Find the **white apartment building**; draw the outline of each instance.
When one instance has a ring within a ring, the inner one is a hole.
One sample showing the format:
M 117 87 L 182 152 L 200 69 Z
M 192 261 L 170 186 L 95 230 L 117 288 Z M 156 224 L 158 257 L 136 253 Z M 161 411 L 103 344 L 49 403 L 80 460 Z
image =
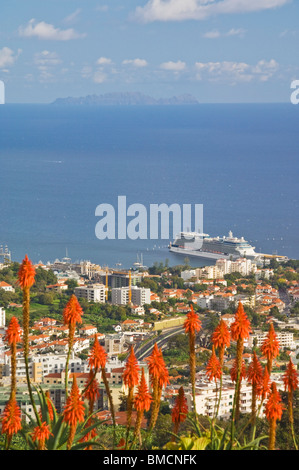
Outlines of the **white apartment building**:
M 240 258 L 236 260 L 234 260 L 220 259 L 216 261 L 216 268 L 218 268 L 221 272 L 222 270 L 223 275 L 228 274 L 235 272 L 238 272 L 244 276 L 247 276 L 251 274 L 256 272 L 257 268 L 256 264 L 254 263 L 249 259 L 244 258 Z
M 215 382 L 209 382 L 206 377 L 201 377 L 199 381 L 196 384 L 196 393 L 195 397 L 197 413 L 204 416 L 208 416 L 212 418 L 215 414 L 219 399 L 219 381 L 217 384 L 217 388 Z M 230 419 L 234 403 L 235 385 L 231 380 L 229 376 L 223 376 L 223 383 L 219 408 L 217 416 L 226 419 Z M 241 382 L 240 409 L 240 413 L 251 413 L 252 395 L 252 386 L 245 381 Z M 192 393 L 186 393 L 186 396 L 189 410 L 192 410 Z
M 290 332 L 276 332 L 276 335 L 279 342 L 279 346 L 281 351 L 283 351 L 285 347 L 286 348 L 291 349 L 296 349 L 296 344 L 294 340 L 294 334 Z M 249 336 L 247 343 L 248 347 L 250 348 L 256 345 L 256 347 L 261 347 L 268 333 L 268 332 L 257 331 Z
M 105 343 L 104 347 L 109 357 L 114 356 L 118 357 L 117 356 L 121 354 L 127 350 L 126 339 L 124 335 L 120 334 L 115 334 L 110 335 L 106 335 L 105 339 Z
M 74 292 L 77 298 L 83 298 L 87 300 L 89 302 L 101 303 L 105 303 L 106 299 L 106 288 L 104 284 L 95 284 L 91 286 L 84 286 L 76 287 Z
M 192 269 L 194 270 L 185 270 L 181 272 L 181 278 L 185 281 L 186 281 L 194 277 L 194 278 L 198 277 L 198 270 L 196 269 Z
M 66 362 L 66 355 L 50 354 L 31 356 L 29 358 L 29 375 L 33 383 L 41 383 L 46 375 L 53 373 L 58 373 L 65 370 Z M 23 355 L 17 356 L 16 372 L 16 376 L 18 384 L 26 383 L 26 374 L 25 363 Z M 85 372 L 85 363 L 73 354 L 70 359 L 69 370 L 71 372 Z M 9 377 L 11 372 L 10 355 L 5 355 L 5 370 L 4 374 Z
M 206 295 L 197 299 L 197 305 L 201 308 L 205 309 L 206 308 L 210 308 L 211 306 L 211 302 L 214 298 L 214 295 L 212 294 L 208 295 Z
M 151 293 L 149 288 L 133 286 L 131 288 L 131 302 L 133 305 L 140 306 L 151 303 Z M 113 305 L 127 305 L 129 302 L 129 292 L 130 288 L 128 286 L 126 287 L 112 288 L 112 295 L 111 300 Z

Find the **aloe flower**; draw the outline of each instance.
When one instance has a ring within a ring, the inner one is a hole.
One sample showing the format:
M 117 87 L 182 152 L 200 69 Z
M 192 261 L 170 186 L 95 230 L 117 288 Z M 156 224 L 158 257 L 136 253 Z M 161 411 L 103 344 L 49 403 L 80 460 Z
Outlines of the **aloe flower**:
M 176 397 L 174 407 L 173 406 L 171 417 L 172 417 L 172 421 L 174 424 L 173 432 L 174 434 L 178 434 L 179 428 L 181 423 L 183 423 L 186 419 L 188 411 L 188 407 L 186 398 L 185 396 L 183 387 L 180 387 L 180 388 Z M 175 436 L 173 436 L 173 441 L 175 438 Z
M 222 375 L 222 371 L 220 363 L 215 353 L 214 347 L 213 345 L 211 355 L 206 367 L 206 375 L 210 381 L 214 380 L 216 382 L 215 383 L 220 379 Z
M 169 375 L 163 357 L 162 352 L 155 343 L 152 353 L 146 360 L 148 364 L 149 373 L 152 387 L 153 401 L 152 412 L 149 427 L 151 431 L 154 427 L 157 420 L 160 406 L 160 402 L 162 390 L 169 382 Z
M 8 450 L 12 437 L 20 431 L 22 427 L 21 422 L 21 411 L 15 397 L 11 397 L 6 405 L 1 418 L 1 424 L 2 426 L 1 433 L 6 435 L 7 440 L 6 447 Z
M 46 422 L 42 422 L 40 426 L 36 426 L 33 431 L 32 436 L 33 441 L 37 441 L 38 445 L 38 450 L 46 450 L 46 446 L 45 444 L 46 442 L 52 434 L 50 431 L 49 426 Z
M 212 342 L 215 348 L 219 350 L 219 359 L 221 367 L 223 366 L 223 362 L 224 358 L 225 348 L 230 346 L 230 332 L 225 321 L 221 319 L 213 334 L 212 335 Z
M 244 340 L 248 338 L 251 331 L 250 321 L 248 319 L 241 302 L 239 302 L 237 310 L 235 314 L 235 320 L 231 326 L 231 334 L 232 340 L 237 341 L 237 355 L 236 359 L 237 373 L 236 384 L 235 405 L 235 415 L 236 421 L 239 417 L 240 413 L 240 394 L 241 382 L 242 364 L 243 358 Z
M 128 387 L 127 406 L 127 434 L 126 443 L 127 441 L 128 435 L 131 425 L 133 405 L 133 395 L 135 386 L 137 386 L 139 381 L 139 374 L 140 368 L 137 361 L 134 351 L 133 347 L 131 346 L 130 354 L 127 360 L 125 368 L 123 375 L 123 381 L 125 386 Z
M 189 345 L 190 357 L 189 361 L 190 369 L 190 377 L 192 389 L 193 402 L 193 406 L 196 420 L 197 420 L 196 406 L 195 391 L 195 382 L 196 366 L 195 343 L 196 333 L 200 331 L 201 327 L 201 322 L 199 318 L 199 315 L 195 313 L 192 304 L 190 306 L 190 311 L 187 315 L 187 317 L 184 323 L 185 332 L 189 337 Z
M 137 416 L 135 424 L 134 434 L 133 441 L 130 448 L 132 448 L 135 442 L 138 435 L 141 442 L 140 432 L 144 411 L 148 411 L 150 408 L 152 400 L 152 397 L 148 389 L 145 378 L 144 368 L 142 368 L 141 376 L 137 392 L 134 399 L 134 406 L 137 411 Z
M 18 282 L 23 292 L 23 334 L 24 356 L 26 374 L 26 378 L 31 404 L 33 408 L 36 418 L 39 424 L 41 424 L 33 396 L 31 385 L 29 369 L 29 361 L 28 357 L 29 353 L 29 333 L 30 311 L 30 290 L 35 282 L 35 276 L 36 272 L 34 267 L 31 261 L 29 260 L 27 255 L 26 255 L 20 266 L 18 273 Z
M 252 425 L 254 426 L 256 419 L 256 403 L 258 392 L 258 388 L 262 382 L 263 378 L 263 369 L 261 364 L 257 356 L 255 351 L 254 350 L 253 358 L 251 362 L 248 367 L 247 374 L 246 373 L 248 382 L 252 384 L 252 414 L 251 412 Z
M 76 296 L 72 295 L 70 298 L 63 311 L 63 319 L 64 325 L 68 326 L 69 331 L 68 346 L 68 353 L 66 362 L 65 373 L 65 384 L 66 396 L 68 393 L 68 369 L 70 357 L 73 346 L 74 337 L 76 325 L 78 323 L 82 323 L 82 317 L 83 311 L 80 305 Z
M 265 414 L 270 426 L 269 440 L 268 449 L 273 451 L 275 448 L 276 432 L 276 422 L 281 419 L 284 407 L 281 402 L 281 397 L 277 389 L 276 384 L 274 381 L 271 386 L 271 391 L 267 402 L 265 408 Z
M 279 342 L 277 338 L 272 321 L 270 324 L 268 333 L 261 347 L 262 353 L 266 356 L 267 360 L 267 366 L 269 374 L 271 374 L 272 368 L 273 359 L 274 359 L 278 356 L 279 352 Z
M 99 343 L 97 335 L 95 335 L 94 342 L 90 352 L 88 360 L 89 366 L 95 376 L 98 370 L 100 370 L 102 375 L 102 380 L 103 380 L 110 407 L 111 414 L 113 423 L 114 433 L 115 438 L 115 428 L 116 424 L 115 417 L 115 412 L 113 400 L 108 381 L 106 373 L 106 368 L 107 354 L 104 348 Z
M 5 334 L 4 340 L 10 345 L 11 355 L 11 397 L 15 397 L 16 391 L 16 349 L 17 343 L 21 341 L 21 329 L 17 320 L 16 317 L 12 317 Z
M 67 445 L 67 449 L 70 450 L 72 445 L 78 422 L 84 422 L 84 417 L 85 413 L 84 402 L 82 398 L 77 384 L 75 375 L 73 375 L 73 382 L 71 391 L 67 399 L 66 405 L 63 414 L 63 421 L 67 423 L 70 427 L 70 430 Z

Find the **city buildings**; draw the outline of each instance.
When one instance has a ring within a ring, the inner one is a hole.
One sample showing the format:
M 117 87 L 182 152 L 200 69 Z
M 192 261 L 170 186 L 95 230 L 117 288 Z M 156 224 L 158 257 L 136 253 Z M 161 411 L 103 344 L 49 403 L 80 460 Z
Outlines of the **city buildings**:
M 145 304 L 151 304 L 151 292 L 149 288 L 146 288 L 134 286 L 128 286 L 126 287 L 112 288 L 111 295 L 111 301 L 113 305 L 127 305 L 131 302 L 132 305 L 138 306 L 142 306 Z M 131 299 L 129 298 L 131 294 Z
M 92 284 L 94 285 L 90 285 L 77 287 L 76 286 L 74 292 L 77 298 L 83 298 L 85 299 L 89 302 L 101 303 L 105 303 L 106 301 L 106 288 L 104 284 Z

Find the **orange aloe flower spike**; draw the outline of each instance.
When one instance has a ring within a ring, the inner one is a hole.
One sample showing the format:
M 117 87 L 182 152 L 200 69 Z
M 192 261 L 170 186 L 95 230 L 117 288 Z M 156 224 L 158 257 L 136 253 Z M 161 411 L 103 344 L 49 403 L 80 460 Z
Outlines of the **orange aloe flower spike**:
M 210 381 L 215 380 L 215 382 L 221 378 L 222 372 L 220 363 L 215 353 L 214 347 L 213 345 L 211 355 L 206 367 L 206 374 L 209 380 Z
M 262 381 L 258 384 L 257 389 L 257 393 L 262 399 L 263 400 L 267 397 L 270 391 L 270 377 L 267 366 L 266 368 L 265 366 L 262 378 Z
M 4 340 L 8 342 L 9 345 L 16 344 L 16 343 L 21 341 L 21 329 L 19 325 L 18 321 L 16 317 L 12 317 L 7 329 L 6 332 Z
M 67 399 L 66 405 L 63 413 L 64 417 L 63 416 L 63 421 L 67 423 L 71 426 L 76 426 L 78 422 L 84 422 L 84 415 L 85 413 L 84 402 L 81 398 L 81 394 L 80 394 L 75 375 L 73 377 L 73 383 L 71 391 Z
M 284 408 L 281 402 L 281 397 L 277 389 L 276 384 L 274 381 L 271 385 L 271 389 L 268 400 L 265 407 L 265 414 L 267 419 L 269 423 L 269 433 L 268 450 L 275 450 L 276 430 L 276 424 L 277 420 L 281 420 Z
M 88 379 L 87 380 L 87 387 L 83 395 L 83 396 L 89 400 L 89 402 L 93 404 L 99 398 L 100 394 L 99 385 L 97 380 L 94 376 L 92 370 L 90 370 Z
M 170 384 L 169 373 L 167 368 L 165 365 L 162 370 L 160 374 L 158 382 L 159 386 L 161 389 L 169 384 Z
M 31 261 L 29 260 L 27 255 L 26 255 L 19 269 L 18 274 L 18 282 L 20 286 L 22 289 L 27 288 L 31 288 L 35 281 L 35 276 L 36 272 L 34 267 Z
M 279 342 L 278 340 L 275 332 L 273 323 L 271 322 L 269 326 L 269 330 L 267 336 L 264 341 L 261 347 L 261 351 L 267 358 L 270 364 L 272 360 L 276 358 L 279 353 Z M 270 374 L 270 369 L 269 372 Z
M 243 340 L 249 337 L 249 333 L 251 332 L 251 328 L 249 319 L 248 319 L 241 302 L 239 302 L 237 310 L 235 314 L 235 319 L 234 323 L 232 323 L 231 327 L 231 331 L 232 339 L 236 341 L 241 340 Z
M 153 348 L 152 353 L 146 360 L 148 364 L 149 373 L 152 379 L 157 378 L 158 380 L 160 376 L 163 372 L 165 365 L 164 361 L 161 355 L 161 353 L 156 343 L 155 344 Z
M 237 381 L 238 370 L 237 367 L 237 360 L 235 359 L 232 367 L 230 370 L 231 381 L 235 382 Z M 246 378 L 246 369 L 245 365 L 244 360 L 242 360 L 242 364 L 240 372 L 240 381 L 245 378 Z
M 298 374 L 296 369 L 291 359 L 290 359 L 285 373 L 283 377 L 283 381 L 285 386 L 285 391 L 292 392 L 290 391 L 295 391 L 298 387 Z
M 225 321 L 221 318 L 215 330 L 212 335 L 212 341 L 216 349 L 220 349 L 231 346 L 230 345 L 230 332 Z
M 134 401 L 134 405 L 137 411 L 147 411 L 151 408 L 150 407 L 152 400 L 151 394 L 149 393 L 147 384 L 146 383 L 144 372 L 144 370 L 142 367 L 142 371 L 140 381 L 136 395 Z
M 123 374 L 123 378 L 124 384 L 130 388 L 132 388 L 137 385 L 138 385 L 139 379 L 139 374 L 140 368 L 138 364 L 138 362 L 134 353 L 134 349 L 131 345 L 131 349 L 130 354 L 126 363 L 125 369 Z
M 88 360 L 89 366 L 95 370 L 97 370 L 105 367 L 107 358 L 107 354 L 104 348 L 99 343 L 97 335 L 95 335 L 94 343 L 90 351 L 89 357 Z
M 50 432 L 49 427 L 49 426 L 46 422 L 42 422 L 40 426 L 36 426 L 33 431 L 32 436 L 33 441 L 37 441 L 38 443 L 38 449 L 40 450 L 44 450 L 45 448 L 45 441 L 49 439 L 50 435 L 54 435 Z
M 265 408 L 265 413 L 266 417 L 269 421 L 272 420 L 276 421 L 281 419 L 284 408 L 281 397 L 277 389 L 276 384 L 274 381 L 271 385 L 271 391 L 267 402 Z
M 187 317 L 184 323 L 185 333 L 189 333 L 189 334 L 193 335 L 201 329 L 201 322 L 197 313 L 195 313 L 192 304 L 190 306 L 190 311 L 187 315 Z
M 254 350 L 253 358 L 248 367 L 246 375 L 247 377 L 248 382 L 256 386 L 260 385 L 262 383 L 263 377 L 263 369 L 261 364 L 257 356 L 255 351 Z
M 173 407 L 171 416 L 172 418 L 172 422 L 177 424 L 181 423 L 185 421 L 187 416 L 188 410 L 187 400 L 184 393 L 183 387 L 180 387 L 179 391 L 176 397 L 174 407 Z
M 81 317 L 83 313 L 83 311 L 78 301 L 77 297 L 73 294 L 70 298 L 64 309 L 63 314 L 64 325 L 74 325 L 77 323 L 82 323 L 82 319 Z
M 7 435 L 8 439 L 11 439 L 13 435 L 17 433 L 22 428 L 21 423 L 21 411 L 19 407 L 15 398 L 11 398 L 6 405 L 1 418 L 2 424 L 2 428 L 1 433 Z

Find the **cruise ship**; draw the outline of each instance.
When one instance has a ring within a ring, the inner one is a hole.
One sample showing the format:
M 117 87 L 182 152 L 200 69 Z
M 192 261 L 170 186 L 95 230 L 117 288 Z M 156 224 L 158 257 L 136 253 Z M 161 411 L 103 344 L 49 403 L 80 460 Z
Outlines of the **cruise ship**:
M 240 238 L 234 237 L 232 232 L 230 230 L 228 236 L 219 237 L 211 237 L 207 234 L 194 232 L 181 232 L 169 246 L 169 250 L 174 253 L 183 254 L 186 256 L 194 256 L 206 259 L 216 260 L 219 259 L 237 259 L 241 257 L 245 257 L 252 260 L 256 258 L 258 255 L 255 251 L 255 247 L 251 246 L 249 242 L 242 237 Z

